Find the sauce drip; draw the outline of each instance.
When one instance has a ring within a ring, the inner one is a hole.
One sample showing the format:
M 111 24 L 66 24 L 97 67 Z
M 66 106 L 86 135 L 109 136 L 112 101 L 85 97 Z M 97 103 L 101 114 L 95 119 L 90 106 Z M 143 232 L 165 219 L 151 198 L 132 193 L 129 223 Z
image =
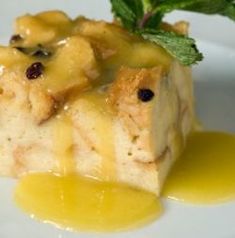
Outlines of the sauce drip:
M 169 198 L 176 200 L 199 204 L 205 204 L 218 203 L 228 201 L 235 199 L 235 136 L 218 132 L 198 132 L 191 135 L 188 140 L 186 148 L 180 159 L 176 163 L 167 180 L 163 192 L 163 196 Z
M 15 194 L 16 203 L 27 213 L 40 220 L 57 225 L 62 228 L 73 230 L 106 231 L 114 231 L 138 227 L 154 220 L 160 216 L 162 212 L 161 204 L 154 194 L 136 189 L 123 184 L 116 183 L 116 171 L 115 156 L 113 142 L 112 115 L 106 102 L 106 94 L 96 90 L 92 90 L 77 98 L 77 102 L 84 106 L 89 116 L 95 120 L 94 129 L 99 136 L 95 149 L 99 152 L 102 157 L 96 180 L 83 177 L 76 175 L 76 161 L 74 155 L 74 136 L 72 116 L 70 116 L 69 105 L 67 111 L 63 111 L 58 117 L 53 128 L 54 142 L 54 154 L 56 162 L 56 166 L 53 171 L 56 174 L 50 173 L 42 173 L 30 174 L 22 177 L 17 186 Z
M 56 120 L 54 127 L 53 136 L 54 136 L 53 140 L 54 146 L 54 154 L 56 162 L 56 168 L 54 168 L 54 172 L 55 172 L 61 175 L 66 175 L 75 172 L 76 164 L 75 165 L 73 146 L 74 142 L 73 137 L 73 125 L 72 120 L 66 113 L 62 113 Z
M 86 102 L 90 105 L 86 105 L 86 109 L 89 108 L 90 117 L 95 121 L 94 126 L 94 130 L 97 135 L 99 139 L 96 144 L 96 151 L 101 155 L 102 159 L 100 166 L 97 170 L 98 170 L 96 175 L 100 180 L 105 181 L 116 181 L 116 166 L 115 149 L 114 142 L 113 113 L 109 106 L 107 102 L 107 94 L 104 92 L 100 92 L 98 87 L 98 89 L 92 90 L 83 94 L 80 98 L 87 101 Z
M 138 227 L 154 220 L 162 214 L 162 208 L 160 202 L 154 194 L 135 189 L 122 184 L 97 181 L 75 175 L 68 175 L 62 177 L 47 173 L 43 174 L 34 174 L 28 175 L 22 178 L 17 186 L 15 196 L 16 203 L 27 213 L 32 215 L 38 219 L 46 222 L 55 224 L 60 227 L 72 230 L 107 231 L 114 231 Z

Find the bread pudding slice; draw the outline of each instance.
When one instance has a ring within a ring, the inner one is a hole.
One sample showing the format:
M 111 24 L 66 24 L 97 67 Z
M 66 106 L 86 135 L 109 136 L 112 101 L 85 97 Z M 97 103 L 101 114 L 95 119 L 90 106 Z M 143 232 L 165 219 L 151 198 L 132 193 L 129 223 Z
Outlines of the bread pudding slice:
M 26 15 L 17 19 L 15 33 L 9 46 L 0 48 L 0 123 L 1 127 L 0 142 L 0 175 L 4 176 L 19 177 L 30 172 L 50 172 L 64 174 L 77 172 L 82 175 L 102 180 L 126 183 L 139 188 L 144 189 L 159 195 L 164 181 L 172 165 L 182 151 L 187 137 L 192 130 L 194 119 L 193 94 L 190 68 L 183 66 L 169 55 L 163 48 L 130 33 L 116 24 L 90 20 L 80 17 L 74 20 L 69 19 L 64 13 L 56 11 L 39 13 L 34 16 Z M 181 22 L 167 27 L 187 35 L 187 23 Z

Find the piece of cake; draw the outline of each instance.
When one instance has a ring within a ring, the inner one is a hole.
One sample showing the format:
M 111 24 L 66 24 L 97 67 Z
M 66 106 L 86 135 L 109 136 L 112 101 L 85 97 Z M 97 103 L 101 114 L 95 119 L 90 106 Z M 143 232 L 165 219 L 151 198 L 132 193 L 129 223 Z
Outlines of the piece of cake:
M 169 55 L 163 48 L 130 33 L 118 25 L 104 22 L 90 20 L 80 17 L 74 20 L 69 19 L 64 13 L 56 11 L 39 13 L 35 16 L 27 15 L 17 19 L 15 34 L 11 39 L 11 44 L 7 47 L 0 47 L 0 175 L 5 176 L 19 177 L 28 172 L 44 172 L 48 171 L 64 175 L 68 173 L 77 172 L 82 175 L 104 180 L 122 182 L 147 190 L 159 195 L 164 180 L 168 173 L 170 168 L 183 149 L 185 141 L 193 126 L 194 118 L 193 94 L 190 68 L 183 66 Z M 174 30 L 183 34 L 187 34 L 187 23 L 181 22 L 172 26 L 168 25 L 162 26 Z

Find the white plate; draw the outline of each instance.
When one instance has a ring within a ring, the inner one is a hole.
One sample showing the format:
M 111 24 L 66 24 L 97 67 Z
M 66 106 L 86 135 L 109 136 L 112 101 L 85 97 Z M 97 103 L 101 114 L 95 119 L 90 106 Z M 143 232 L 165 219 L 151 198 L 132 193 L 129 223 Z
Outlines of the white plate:
M 165 207 L 165 213 L 161 219 L 150 225 L 139 230 L 121 233 L 109 234 L 95 234 L 73 233 L 59 230 L 49 225 L 40 223 L 33 220 L 17 209 L 12 201 L 12 197 L 15 184 L 15 181 L 7 179 L 0 178 L 0 238 L 78 238 L 93 238 L 97 237 L 101 238 L 105 237 L 116 238 L 219 238 L 235 238 L 235 203 L 231 203 L 215 206 L 194 206 L 168 201 L 164 201 Z M 167 17 L 171 21 L 178 19 L 184 19 L 189 20 L 192 24 L 192 35 L 198 39 L 198 44 L 205 56 L 205 60 L 200 65 L 196 66 L 194 72 L 197 107 L 198 114 L 206 127 L 210 129 L 223 130 L 235 133 L 235 24 L 227 19 L 220 17 L 211 17 L 193 14 L 177 12 Z M 72 17 L 81 14 L 91 17 L 101 19 L 111 19 L 109 8 L 108 0 L 34 0 L 10 0 L 1 2 L 0 15 L 0 36 L 1 42 L 6 42 L 12 32 L 11 28 L 14 18 L 27 12 L 35 13 L 36 12 L 49 9 L 60 9 L 65 11 Z

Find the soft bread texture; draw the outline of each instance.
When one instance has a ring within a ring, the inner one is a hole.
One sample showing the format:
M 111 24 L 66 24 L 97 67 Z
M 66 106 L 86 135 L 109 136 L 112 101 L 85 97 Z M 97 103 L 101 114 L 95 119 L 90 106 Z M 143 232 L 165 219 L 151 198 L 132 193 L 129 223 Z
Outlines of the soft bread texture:
M 172 165 L 182 151 L 187 137 L 193 128 L 194 118 L 193 93 L 190 67 L 184 67 L 174 60 L 161 48 L 132 36 L 120 27 L 113 24 L 91 21 L 80 17 L 73 22 L 61 12 L 47 12 L 35 16 L 28 16 L 18 19 L 17 26 L 20 34 L 24 36 L 23 30 L 34 26 L 34 30 L 43 31 L 42 40 L 44 45 L 55 51 L 51 59 L 43 61 L 46 66 L 45 74 L 38 80 L 29 81 L 25 75 L 25 68 L 33 62 L 33 58 L 11 47 L 0 47 L 0 63 L 2 71 L 0 75 L 0 175 L 15 177 L 19 177 L 28 172 L 42 172 L 49 171 L 57 173 L 77 172 L 86 176 L 126 183 L 152 192 L 159 195 L 165 179 Z M 148 88 L 155 94 L 150 102 L 142 102 L 137 95 L 140 88 Z M 58 18 L 64 28 L 62 34 L 50 21 L 47 28 L 43 27 L 47 18 Z M 25 37 L 25 41 L 21 43 L 24 47 L 35 46 L 36 39 L 34 35 Z M 175 30 L 185 34 L 187 30 L 187 23 L 177 23 Z M 152 52 L 148 55 L 143 54 L 143 49 Z M 160 55 L 164 55 L 159 62 Z M 175 27 L 167 25 L 165 27 Z M 61 42 L 64 38 L 65 43 Z

